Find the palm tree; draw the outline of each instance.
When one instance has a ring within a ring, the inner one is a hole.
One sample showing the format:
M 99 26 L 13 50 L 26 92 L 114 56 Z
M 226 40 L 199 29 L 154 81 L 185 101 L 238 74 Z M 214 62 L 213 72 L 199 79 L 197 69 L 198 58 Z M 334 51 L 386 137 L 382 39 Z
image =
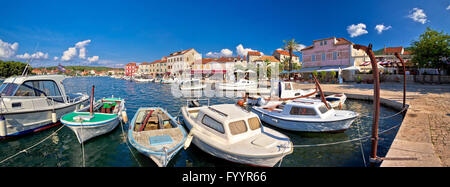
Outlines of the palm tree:
M 292 64 L 292 60 L 293 52 L 296 51 L 299 45 L 295 40 L 293 37 L 291 40 L 287 41 L 283 40 L 284 44 L 283 48 L 288 51 L 289 51 L 289 81 L 291 78 Z

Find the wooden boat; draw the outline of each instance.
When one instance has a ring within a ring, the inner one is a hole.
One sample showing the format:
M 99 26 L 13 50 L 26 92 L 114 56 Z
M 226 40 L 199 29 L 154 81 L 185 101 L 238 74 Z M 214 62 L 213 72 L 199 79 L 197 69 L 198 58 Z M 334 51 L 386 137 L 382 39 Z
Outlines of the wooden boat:
M 253 106 L 251 110 L 259 116 L 261 120 L 273 126 L 288 130 L 307 132 L 337 132 L 344 131 L 349 128 L 359 114 L 357 112 L 341 110 L 328 109 L 321 100 L 317 99 L 301 98 L 303 99 L 298 99 L 288 102 L 270 102 L 263 106 Z
M 67 77 L 60 75 L 39 75 L 37 76 L 20 76 L 7 78 L 0 86 L 0 139 L 22 135 L 47 129 L 54 126 L 61 124 L 58 119 L 62 116 L 73 111 L 77 110 L 82 106 L 88 105 L 89 99 L 89 95 L 80 93 L 72 94 L 66 93 L 62 81 Z
M 340 94 L 333 94 L 325 97 L 326 101 L 328 101 L 330 103 L 331 107 L 335 108 L 340 107 L 338 108 L 342 108 L 342 104 L 343 106 L 347 98 L 345 94 L 343 93 Z
M 113 130 L 125 117 L 126 120 L 125 104 L 125 100 L 123 99 L 111 97 L 112 98 L 104 98 L 99 100 L 93 104 L 93 110 L 91 114 L 90 107 L 86 107 L 78 111 L 67 114 L 61 117 L 61 122 L 66 126 L 70 128 L 75 134 L 79 142 L 82 143 L 94 137 L 102 135 L 107 133 Z
M 165 167 L 174 155 L 176 155 L 183 146 L 187 136 L 185 129 L 179 124 L 176 121 L 166 110 L 158 107 L 151 107 L 147 108 L 139 108 L 132 120 L 130 124 L 130 128 L 128 132 L 128 140 L 132 146 L 138 150 L 141 153 L 149 157 L 160 167 Z
M 258 116 L 239 107 L 233 104 L 220 104 L 220 105 L 193 107 L 182 107 L 182 112 L 185 124 L 190 131 L 185 147 L 189 146 L 191 141 L 199 148 L 209 154 L 226 160 L 238 163 L 256 166 L 266 166 L 271 167 L 280 161 L 283 157 L 292 153 L 293 149 L 292 143 L 289 138 L 285 135 L 268 127 L 262 126 Z

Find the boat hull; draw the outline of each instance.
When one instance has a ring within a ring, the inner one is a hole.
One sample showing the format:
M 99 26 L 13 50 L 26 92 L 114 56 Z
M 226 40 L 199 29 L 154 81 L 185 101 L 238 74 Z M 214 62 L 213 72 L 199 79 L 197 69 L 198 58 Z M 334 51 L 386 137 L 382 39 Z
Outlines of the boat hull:
M 180 144 L 167 154 L 159 152 L 149 151 L 143 150 L 145 149 L 140 149 L 135 143 L 131 143 L 140 153 L 153 160 L 158 167 L 166 167 L 167 165 L 174 156 L 180 151 L 183 146 L 183 144 Z
M 0 136 L 1 139 L 7 138 L 24 135 L 35 132 L 41 131 L 60 124 L 59 119 L 55 124 L 52 120 L 52 110 L 40 110 L 42 111 L 30 112 L 22 112 L 24 113 L 17 112 L 9 114 L 2 114 L 5 118 L 6 123 L 7 127 L 7 136 Z M 58 119 L 62 116 L 66 114 L 74 111 L 80 108 L 80 106 L 87 103 L 87 98 L 86 100 L 66 106 L 55 109 L 56 119 Z
M 192 143 L 200 149 L 205 152 L 211 155 L 222 159 L 241 164 L 264 167 L 272 167 L 276 165 L 283 157 L 290 154 L 291 152 L 282 153 L 278 154 L 266 155 L 247 155 L 237 154 L 221 149 L 202 140 L 194 135 L 192 139 Z M 193 127 L 189 120 L 185 120 L 186 127 L 191 131 Z M 182 110 L 183 115 L 184 119 L 188 119 L 188 115 L 185 110 Z M 292 152 L 292 142 L 291 146 L 285 149 L 290 149 Z
M 252 108 L 252 112 L 257 114 L 261 120 L 273 126 L 283 129 L 292 131 L 307 132 L 340 132 L 344 131 L 350 127 L 353 122 L 356 118 L 356 117 L 346 119 L 337 121 L 330 121 L 314 122 L 300 121 L 286 120 L 260 111 Z
M 93 138 L 107 133 L 115 129 L 120 122 L 120 118 L 118 116 L 112 119 L 112 120 L 92 125 L 85 125 L 75 124 L 62 120 L 61 122 L 72 130 L 75 134 L 79 142 L 79 143 L 83 143 L 88 140 Z

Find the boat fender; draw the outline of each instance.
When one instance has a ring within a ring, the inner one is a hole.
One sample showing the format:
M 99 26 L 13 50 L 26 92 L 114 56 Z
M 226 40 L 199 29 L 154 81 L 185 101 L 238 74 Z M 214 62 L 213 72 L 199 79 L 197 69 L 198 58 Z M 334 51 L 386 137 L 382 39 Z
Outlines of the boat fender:
M 85 105 L 81 104 L 79 110 L 80 108 L 80 110 L 84 108 L 84 106 Z
M 3 137 L 7 135 L 7 132 L 6 121 L 4 117 L 5 116 L 0 116 L 0 137 Z
M 124 111 L 122 111 L 121 116 L 122 114 L 122 119 L 124 122 L 125 123 L 129 122 L 128 121 L 128 118 L 126 112 Z
M 53 124 L 54 123 L 58 122 L 57 121 L 57 116 L 55 112 L 56 111 L 52 111 L 51 116 Z
M 195 130 L 193 127 L 190 131 L 190 133 L 188 135 L 184 144 L 184 148 L 185 150 L 189 147 L 191 143 L 193 138 L 193 134 Z

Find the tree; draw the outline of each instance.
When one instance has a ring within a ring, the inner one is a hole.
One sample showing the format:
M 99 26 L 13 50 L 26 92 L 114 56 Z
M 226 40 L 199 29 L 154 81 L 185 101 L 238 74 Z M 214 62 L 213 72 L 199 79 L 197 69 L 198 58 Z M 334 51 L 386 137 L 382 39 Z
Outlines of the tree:
M 440 80 L 440 74 L 441 70 L 447 66 L 447 62 L 443 61 L 443 57 L 448 58 L 450 55 L 450 49 L 449 44 L 450 36 L 442 31 L 440 32 L 434 30 L 427 27 L 425 32 L 419 36 L 419 41 L 413 41 L 410 48 L 413 54 L 412 63 L 417 64 L 421 68 L 434 68 L 438 69 L 439 73 L 439 82 Z
M 25 67 L 26 67 L 26 63 L 19 62 L 17 61 L 0 61 L 0 77 L 8 77 L 18 75 L 22 75 L 23 72 Z M 27 69 L 27 73 L 30 74 L 32 70 L 30 66 Z
M 296 51 L 299 46 L 299 45 L 295 40 L 294 38 L 288 41 L 283 40 L 284 44 L 283 48 L 289 52 L 289 81 L 291 78 L 292 64 L 292 60 L 293 52 Z

